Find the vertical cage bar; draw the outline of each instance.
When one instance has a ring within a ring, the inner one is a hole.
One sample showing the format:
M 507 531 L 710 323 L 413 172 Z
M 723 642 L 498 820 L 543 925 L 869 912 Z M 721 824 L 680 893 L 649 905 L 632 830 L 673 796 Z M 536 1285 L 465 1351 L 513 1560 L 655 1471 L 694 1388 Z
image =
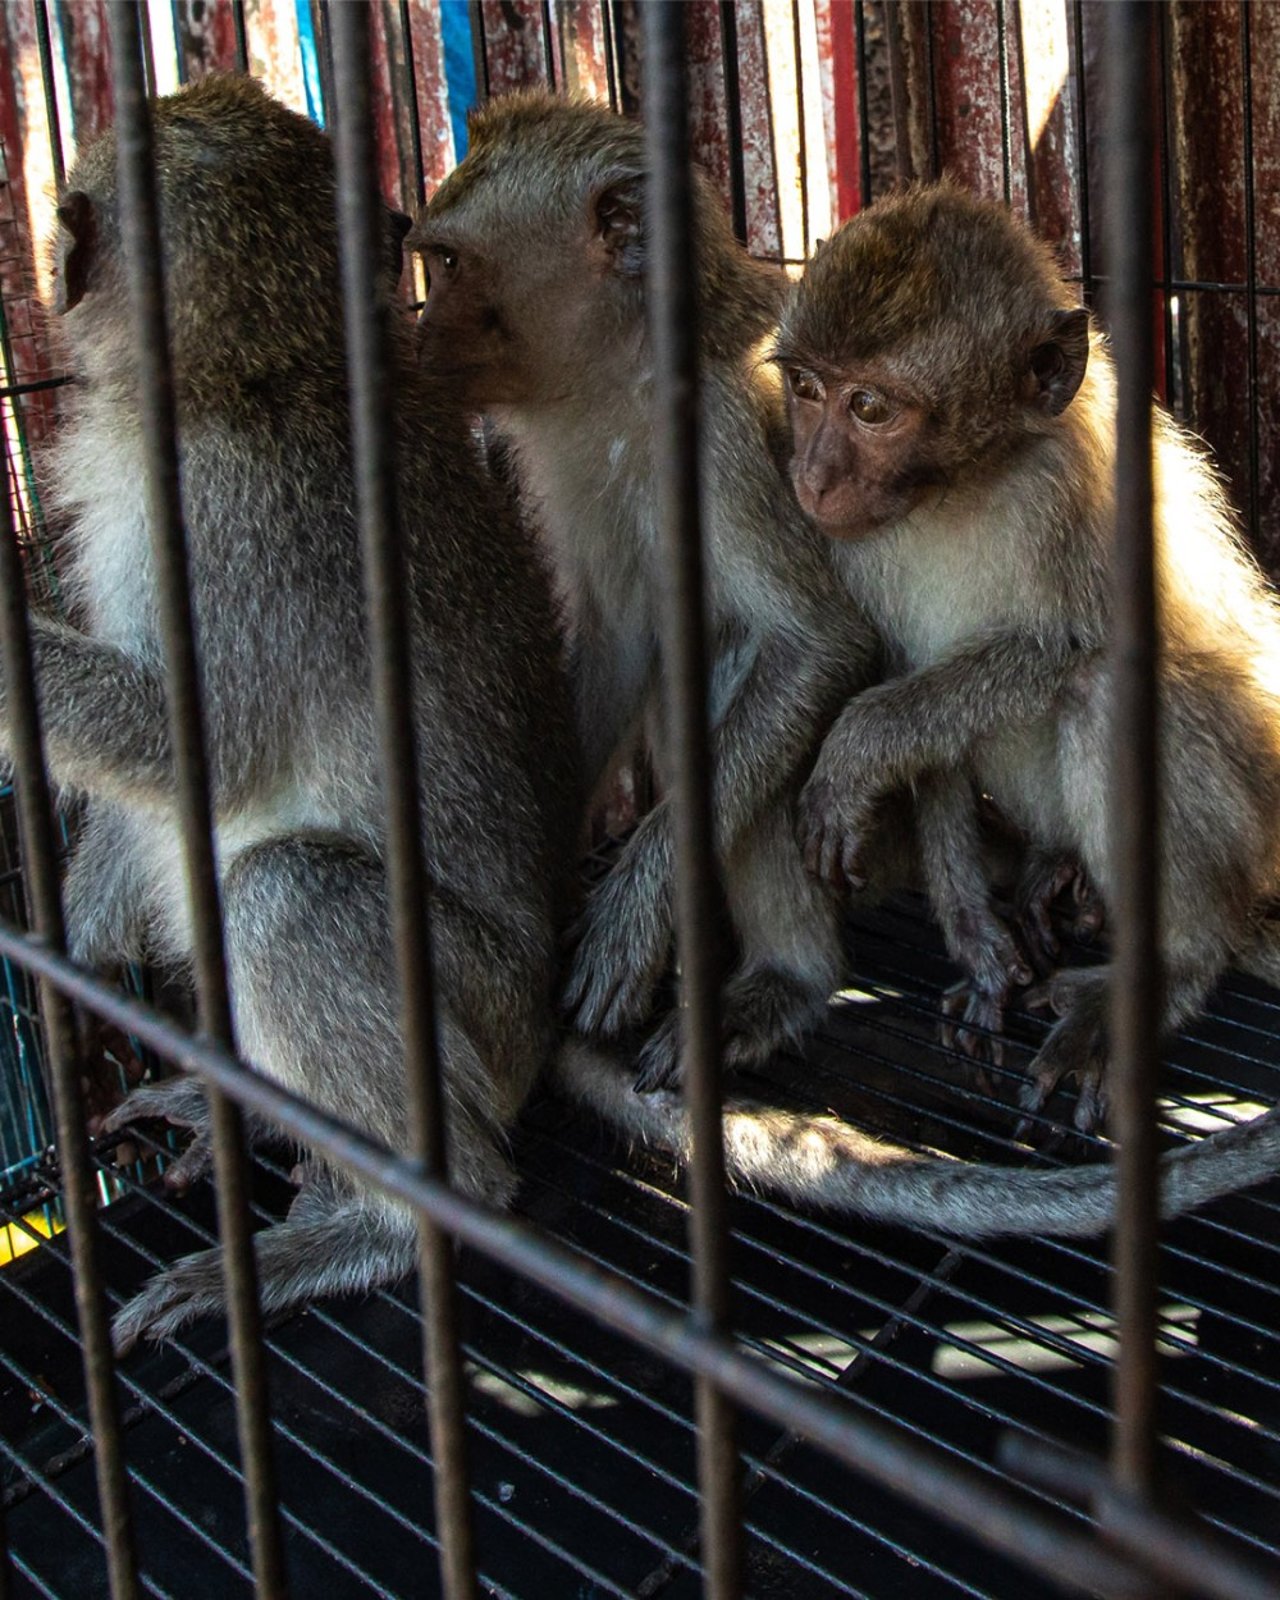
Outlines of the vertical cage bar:
M 336 120 L 334 100 L 333 69 L 328 0 L 311 0 L 311 7 L 317 67 L 320 78 L 320 87 L 324 113 L 324 125 L 333 133 Z
M 235 44 L 236 71 L 246 75 L 249 71 L 249 57 L 246 16 L 244 0 L 232 0 L 232 14 Z
M 865 21 L 865 0 L 855 0 L 855 51 L 857 70 L 857 112 L 859 127 L 859 167 L 860 209 L 864 209 L 873 200 L 870 151 L 870 129 L 867 66 L 868 62 Z
M 40 983 L 76 1307 L 81 1340 L 98 1492 L 112 1600 L 132 1600 L 139 1594 L 135 1543 L 128 1499 L 123 1444 L 97 1230 L 97 1190 L 91 1160 L 72 1015 L 67 999 L 51 983 Z M 65 952 L 65 935 L 59 886 L 55 832 L 41 739 L 22 564 L 7 482 L 0 491 L 0 629 L 11 743 L 15 766 L 25 887 L 36 933 L 56 954 Z
M 1253 118 L 1251 7 L 1247 2 L 1240 7 L 1240 35 L 1242 90 L 1242 124 L 1246 269 L 1247 390 L 1248 396 L 1249 527 L 1251 536 L 1256 539 L 1260 531 L 1260 428 L 1258 382 L 1259 340 Z
M 1001 131 L 1002 187 L 1002 198 L 1005 205 L 1010 205 L 1012 185 L 1010 66 L 1006 8 L 1005 0 L 997 0 L 996 11 Z
M 1170 87 L 1171 71 L 1169 56 L 1169 16 L 1167 8 L 1161 7 L 1158 14 L 1157 31 L 1158 68 L 1157 77 L 1160 112 L 1158 127 L 1158 159 L 1160 178 L 1160 211 L 1159 222 L 1160 252 L 1159 275 L 1164 285 L 1158 296 L 1163 366 L 1159 391 L 1164 404 L 1172 410 L 1181 391 L 1181 376 L 1177 369 L 1173 308 L 1174 292 L 1167 286 L 1176 277 L 1173 240 L 1172 119 Z
M 371 112 L 369 18 L 366 7 L 343 4 L 333 9 L 335 78 L 339 107 L 336 143 L 341 251 L 357 492 L 372 631 L 373 666 L 387 810 L 386 839 L 414 1153 L 428 1176 L 447 1177 L 444 1099 L 436 1034 L 428 914 L 429 885 L 423 853 L 417 746 L 413 716 L 411 643 L 399 519 L 394 439 L 385 422 L 395 411 L 388 307 L 378 289 L 385 253 L 385 218 L 378 198 Z M 419 1219 L 422 1311 L 442 1580 L 447 1600 L 468 1600 L 477 1593 L 464 1427 L 465 1399 L 451 1238 L 423 1214 Z
M 220 1044 L 235 1049 L 222 936 L 220 900 L 212 838 L 212 810 L 174 427 L 174 385 L 168 343 L 158 206 L 149 111 L 144 88 L 137 8 L 127 0 L 112 0 L 110 11 L 122 243 L 132 311 L 139 404 L 145 455 L 146 491 L 166 670 L 170 736 L 174 755 L 177 811 L 182 833 L 193 936 L 193 962 L 201 1032 Z M 219 1092 L 208 1090 L 239 1435 L 254 1569 L 259 1595 L 276 1596 L 286 1592 L 270 1431 L 265 1362 L 250 1218 L 243 1120 L 239 1107 Z
M 1076 106 L 1078 189 L 1081 238 L 1081 268 L 1083 295 L 1086 305 L 1093 304 L 1094 286 L 1089 184 L 1087 104 L 1087 78 L 1083 13 L 1083 0 L 1074 0 L 1072 11 L 1072 36 L 1074 51 L 1074 87 Z
M 416 191 L 417 205 L 422 206 L 426 199 L 426 185 L 415 60 L 409 0 L 399 0 L 399 18 L 404 51 L 409 110 L 409 125 L 412 157 L 417 186 Z
M 685 1089 L 693 1131 L 692 1186 L 693 1323 L 726 1338 L 732 1325 L 719 1077 L 719 988 L 722 975 L 718 931 L 718 891 L 711 812 L 711 774 L 700 504 L 697 307 L 683 19 L 680 5 L 645 6 L 646 142 L 650 183 L 648 217 L 651 234 L 650 315 L 654 354 L 654 450 L 664 584 L 660 614 L 665 719 L 670 746 L 676 851 L 676 917 Z M 707 1593 L 715 1600 L 734 1600 L 743 1590 L 743 1527 L 735 1410 L 725 1395 L 706 1377 L 696 1382 L 702 1559 Z
M 604 50 L 608 104 L 615 111 L 620 111 L 619 73 L 617 55 L 617 42 L 615 36 L 615 7 L 611 0 L 604 0 L 601 10 L 602 34 Z
M 543 66 L 547 87 L 553 89 L 564 86 L 563 58 L 560 64 L 560 71 L 557 70 L 555 33 L 553 27 L 551 0 L 542 0 L 541 10 L 542 26 Z
M 896 174 L 899 182 L 911 182 L 915 176 L 914 162 L 911 149 L 908 68 L 903 20 L 900 8 L 901 0 L 883 0 L 883 15 L 889 72 L 891 105 L 894 128 Z
M 801 0 L 792 0 L 792 45 L 795 63 L 797 108 L 798 162 L 800 185 L 802 228 L 802 254 L 807 261 L 811 251 L 812 233 L 810 216 L 809 171 L 805 106 L 803 48 L 802 32 L 799 5 Z
M 35 27 L 45 110 L 49 135 L 56 190 L 60 194 L 65 184 L 65 168 L 63 154 L 60 115 L 57 100 L 47 0 L 35 0 Z
M 475 81 L 478 98 L 483 102 L 491 96 L 491 84 L 486 43 L 486 33 L 482 0 L 470 0 L 469 12 L 475 68 Z
M 738 69 L 738 46 L 736 9 L 731 0 L 721 0 L 719 7 L 719 26 L 726 113 L 726 132 L 733 228 L 736 237 L 744 244 L 748 242 L 745 166 L 740 85 Z M 803 116 L 800 120 L 800 137 L 803 142 Z M 807 214 L 807 192 L 805 203 Z
M 135 0 L 136 21 L 141 55 L 145 93 L 149 96 L 155 93 L 155 69 L 149 23 L 148 0 Z
M 924 86 L 923 91 L 927 114 L 928 160 L 928 179 L 935 182 L 941 175 L 940 137 L 938 119 L 937 74 L 935 62 L 935 20 L 932 0 L 922 0 L 920 19 L 924 37 Z
M 1111 282 L 1109 302 L 1118 381 L 1113 645 L 1114 696 L 1110 812 L 1115 910 L 1112 1032 L 1119 1173 L 1119 1211 L 1114 1247 L 1120 1349 L 1116 1369 L 1112 1469 L 1120 1487 L 1138 1496 L 1152 1486 L 1156 1454 L 1158 1190 L 1155 1096 L 1158 1071 L 1162 985 L 1158 932 L 1158 860 L 1157 596 L 1154 576 L 1151 400 L 1154 365 L 1151 256 L 1154 219 L 1152 188 L 1154 122 L 1149 90 L 1155 14 L 1142 0 L 1118 0 L 1107 10 L 1107 235 Z

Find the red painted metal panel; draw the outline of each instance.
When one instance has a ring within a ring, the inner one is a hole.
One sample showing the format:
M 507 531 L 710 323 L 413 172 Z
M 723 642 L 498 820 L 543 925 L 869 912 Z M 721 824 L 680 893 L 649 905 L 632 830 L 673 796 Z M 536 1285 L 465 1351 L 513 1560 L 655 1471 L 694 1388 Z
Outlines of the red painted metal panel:
M 1026 152 L 1026 212 L 1044 237 L 1054 243 L 1064 273 L 1077 277 L 1082 271 L 1081 232 L 1079 217 L 1079 125 L 1078 85 L 1071 52 L 1066 10 L 1062 0 L 1023 0 L 1018 9 L 1017 65 L 1024 86 L 1022 98 Z M 1046 73 L 1045 58 L 1052 47 L 1054 72 Z
M 417 100 L 416 109 L 421 138 L 424 175 L 428 193 L 446 176 L 454 164 L 455 157 L 444 62 L 439 6 L 426 0 L 411 0 L 409 7 L 410 35 Z
M 76 4 L 58 8 L 54 14 L 59 21 L 72 101 L 72 131 L 77 144 L 83 146 L 112 124 L 112 101 L 110 42 L 105 0 L 77 0 Z
M 174 8 L 182 74 L 186 81 L 195 81 L 212 71 L 234 71 L 237 67 L 235 26 L 232 0 L 177 0 Z
M 544 10 L 538 0 L 482 0 L 481 6 L 490 93 L 495 95 L 517 88 L 545 83 L 548 76 L 548 43 L 544 27 Z
M 933 87 L 940 167 L 979 193 L 998 198 L 1004 194 L 1004 153 L 1000 72 L 1000 34 L 997 7 L 989 0 L 942 0 L 930 7 L 934 66 Z
M 1238 286 L 1231 290 L 1185 289 L 1179 298 L 1186 353 L 1186 408 L 1195 426 L 1210 441 L 1229 479 L 1235 504 L 1247 513 L 1250 506 L 1251 432 L 1249 306 L 1243 289 L 1248 269 L 1245 204 L 1245 140 L 1241 46 L 1242 11 L 1239 0 L 1223 0 L 1215 6 L 1175 4 L 1170 13 L 1176 202 L 1179 210 L 1180 274 L 1188 280 Z M 1253 55 L 1255 196 L 1257 201 L 1257 256 L 1275 286 L 1280 227 L 1274 188 L 1268 193 L 1258 177 L 1275 177 L 1277 118 L 1275 79 L 1280 67 L 1280 33 L 1265 6 L 1249 6 Z M 1257 537 L 1261 554 L 1273 571 L 1280 569 L 1280 507 L 1276 506 L 1275 438 L 1280 422 L 1280 333 L 1271 296 L 1258 301 L 1259 495 Z
M 743 168 L 748 247 L 757 255 L 771 258 L 780 256 L 782 247 L 777 195 L 777 176 L 771 118 L 763 10 L 760 0 L 741 0 L 736 7 L 737 56 Z
M 556 44 L 557 80 L 559 85 L 569 92 L 582 94 L 599 101 L 607 101 L 609 96 L 609 72 L 603 8 L 599 0 L 562 0 L 555 7 L 553 26 Z
M 408 143 L 407 122 L 402 123 L 399 113 L 404 107 L 399 70 L 393 69 L 393 37 L 398 41 L 398 22 L 392 22 L 386 0 L 377 0 L 369 6 L 371 46 L 371 84 L 374 115 L 379 187 L 384 199 L 399 209 L 411 208 L 416 202 L 416 175 L 412 171 L 412 160 Z
M 862 194 L 861 159 L 861 131 L 859 117 L 859 81 L 854 7 L 850 0 L 816 0 L 819 49 L 829 61 L 830 103 L 825 121 L 829 130 L 833 173 L 833 191 L 836 221 L 843 221 L 855 214 L 871 197 Z
M 29 6 L 4 6 L 0 34 L 0 154 L 3 158 L 3 184 L 0 188 L 0 284 L 13 382 L 31 382 L 50 376 L 55 369 L 49 353 L 46 313 L 38 298 L 35 248 L 31 220 L 31 204 L 47 203 L 51 212 L 54 198 L 51 167 L 44 174 L 45 192 L 32 194 L 29 187 L 28 136 L 34 122 L 39 128 L 39 137 L 47 138 L 36 53 L 33 12 Z M 20 405 L 29 438 L 39 440 L 53 423 L 56 402 L 49 394 L 31 394 Z M 42 187 L 37 167 L 37 188 Z
M 691 147 L 696 159 L 710 175 L 729 205 L 731 198 L 730 168 L 726 124 L 725 90 L 718 0 L 688 0 L 685 9 L 685 33 L 687 54 L 690 132 Z

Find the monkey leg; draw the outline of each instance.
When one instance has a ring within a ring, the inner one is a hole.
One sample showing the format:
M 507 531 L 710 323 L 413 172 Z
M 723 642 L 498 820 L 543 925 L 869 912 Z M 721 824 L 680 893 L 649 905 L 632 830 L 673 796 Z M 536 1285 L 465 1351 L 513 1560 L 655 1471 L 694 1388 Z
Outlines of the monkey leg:
M 87 806 L 64 886 L 68 952 L 74 960 L 85 966 L 104 967 L 143 958 L 148 904 L 146 878 L 138 855 L 142 844 L 133 814 L 102 799 L 93 799 Z
M 1004 1048 L 999 1036 L 1011 987 L 1029 983 L 1034 975 L 1009 929 L 992 909 L 980 833 L 977 801 L 969 774 L 953 769 L 926 774 L 917 785 L 917 822 L 926 886 L 949 953 L 969 976 L 946 993 L 942 1004 L 947 1018 L 941 1029 L 942 1041 L 978 1061 L 1003 1066 Z
M 332 836 L 300 835 L 261 843 L 236 858 L 224 882 L 225 928 L 233 1004 L 240 1049 L 255 1065 L 293 1090 L 392 1147 L 403 1148 L 409 1119 L 390 910 L 384 868 L 358 845 Z M 484 1058 L 461 1023 L 448 973 L 457 951 L 438 955 L 435 964 L 441 985 L 439 1025 L 448 1120 L 450 1174 L 459 1189 L 504 1207 L 514 1193 L 515 1177 L 505 1150 L 505 1127 L 513 1114 L 505 1089 L 508 1078 L 528 1071 L 524 1060 L 494 1060 Z M 437 945 L 450 936 L 448 925 L 434 929 Z M 517 1019 L 511 1018 L 507 1033 L 514 1042 Z
M 796 1043 L 820 1017 L 840 978 L 841 954 L 837 909 L 831 896 L 808 878 L 796 845 L 790 807 L 776 806 L 749 832 L 726 862 L 725 877 L 729 906 L 743 958 L 721 995 L 722 1056 L 726 1067 L 757 1065 L 779 1049 Z M 672 1011 L 641 1049 L 636 1088 L 647 1093 L 674 1084 L 680 1075 L 679 1011 Z
M 311 1172 L 284 1221 L 255 1235 L 254 1244 L 262 1312 L 270 1317 L 328 1295 L 356 1295 L 406 1276 L 414 1266 L 417 1231 L 409 1212 L 360 1192 L 323 1169 Z M 196 1319 L 221 1312 L 225 1303 L 221 1251 L 209 1249 L 187 1256 L 155 1276 L 114 1316 L 112 1332 L 116 1353 L 123 1356 L 141 1338 L 165 1340 Z
M 603 881 L 594 889 L 575 934 L 575 946 L 561 1000 L 562 1009 L 578 1030 L 608 1039 L 648 1020 L 653 1008 L 654 993 L 670 958 L 672 933 L 670 820 L 667 806 L 661 803 L 646 816 Z
M 403 1147 L 408 1111 L 386 881 L 381 864 L 341 838 L 299 836 L 262 843 L 236 857 L 224 881 L 225 929 L 234 1010 L 241 1049 L 262 1071 L 392 1147 Z M 285 1222 L 260 1234 L 255 1241 L 263 1309 L 273 1314 L 329 1293 L 355 1293 L 404 1275 L 412 1267 L 415 1231 L 410 1215 L 324 1171 L 304 1186 Z M 466 1193 L 505 1207 L 515 1189 L 493 1075 L 507 1064 L 486 1064 L 452 1014 L 448 992 L 442 996 L 441 1034 L 452 1180 Z M 116 1345 L 124 1351 L 142 1335 L 158 1339 L 224 1305 L 219 1254 L 209 1250 L 180 1261 L 153 1280 L 115 1319 Z M 180 1113 L 199 1126 L 196 1085 L 180 1080 L 141 1091 L 131 1102 L 133 1115 Z

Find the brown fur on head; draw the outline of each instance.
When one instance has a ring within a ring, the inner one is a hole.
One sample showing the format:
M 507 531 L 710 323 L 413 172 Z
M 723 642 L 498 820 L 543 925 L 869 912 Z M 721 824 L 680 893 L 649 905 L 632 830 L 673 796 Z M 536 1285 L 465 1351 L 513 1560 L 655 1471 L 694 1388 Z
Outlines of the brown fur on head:
M 151 105 L 171 343 L 181 396 L 188 403 L 264 386 L 279 387 L 279 401 L 287 401 L 286 385 L 319 368 L 340 368 L 343 347 L 333 166 L 328 138 L 312 122 L 275 102 L 255 79 L 214 74 Z M 60 198 L 54 250 L 55 310 L 62 314 L 74 357 L 84 376 L 106 380 L 129 369 L 130 323 L 121 244 L 115 134 L 107 132 L 77 159 Z M 388 219 L 388 251 L 398 273 L 399 242 L 408 219 Z
M 468 156 L 434 193 L 406 242 L 423 256 L 431 282 L 420 330 L 422 358 L 432 368 L 453 379 L 473 406 L 548 402 L 579 391 L 600 352 L 643 334 L 647 230 L 644 215 L 646 160 L 642 127 L 600 105 L 532 90 L 495 99 L 470 117 Z M 702 337 L 708 354 L 727 355 L 760 338 L 775 321 L 785 285 L 778 274 L 753 262 L 734 238 L 723 206 L 704 175 L 695 171 Z
M 1072 400 L 1086 371 L 1089 345 L 1088 314 L 1074 305 L 1048 251 L 1007 209 L 945 182 L 911 188 L 880 201 L 845 225 L 814 257 L 784 316 L 775 357 L 786 370 L 796 445 L 793 479 L 804 509 L 833 537 L 859 537 L 900 520 L 928 493 L 989 472 L 1027 439 L 1050 429 Z

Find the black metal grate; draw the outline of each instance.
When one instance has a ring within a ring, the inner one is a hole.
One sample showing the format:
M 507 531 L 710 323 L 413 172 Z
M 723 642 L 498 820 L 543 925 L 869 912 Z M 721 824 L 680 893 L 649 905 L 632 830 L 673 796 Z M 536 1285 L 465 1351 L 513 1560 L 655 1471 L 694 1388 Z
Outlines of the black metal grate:
M 1111 1270 L 1102 1247 L 1053 1240 L 958 1248 L 941 1238 L 797 1214 L 763 1197 L 738 1195 L 731 1206 L 735 1325 L 746 1347 L 783 1370 L 904 1426 L 1013 1488 L 1018 1480 L 997 1465 L 997 1441 L 1009 1428 L 1100 1449 L 1109 1419 Z M 562 1595 L 695 1596 L 697 1511 L 689 1381 L 665 1362 L 468 1251 L 460 1272 L 479 1567 L 490 1592 L 533 1600 Z M 340 1596 L 437 1593 L 418 1321 L 409 1287 L 359 1304 L 324 1304 L 271 1330 L 268 1342 L 285 1539 L 294 1592 Z M 1272 1561 L 1280 1557 L 1280 1185 L 1270 1185 L 1169 1227 L 1161 1254 L 1162 1413 L 1173 1486 L 1214 1526 Z M 783 1057 L 769 1075 L 771 1092 L 838 1109 L 866 1124 L 967 1159 L 1047 1159 L 1011 1142 L 1012 1113 L 968 1084 L 966 1066 L 937 1043 L 938 996 L 954 975 L 917 906 L 903 901 L 862 919 L 855 931 L 859 986 L 836 1004 L 804 1060 Z M 750 1594 L 761 1596 L 1027 1596 L 1027 1575 L 766 1422 L 744 1423 Z M 66 1258 L 59 1241 L 0 1276 L 0 1447 L 16 1594 L 106 1594 Z M 182 1597 L 196 1571 L 205 1592 L 250 1593 L 232 1398 L 220 1326 L 208 1326 L 121 1371 L 145 1588 Z M 518 1210 L 564 1243 L 678 1309 L 688 1296 L 687 1207 L 667 1161 L 620 1148 L 584 1115 L 546 1098 L 525 1118 Z M 1169 1137 L 1193 1137 L 1276 1097 L 1275 1043 L 1280 1001 L 1260 984 L 1232 978 L 1208 1016 L 1170 1049 L 1165 1106 Z M 134 1196 L 104 1216 L 106 1279 L 122 1298 L 161 1262 L 211 1241 L 214 1220 L 207 1191 L 179 1204 L 133 1182 Z M 255 1171 L 259 1220 L 277 1213 L 289 1190 L 286 1156 Z M 1010 1062 L 1031 1049 L 1040 1024 L 1019 1019 L 1008 1044 Z M 5 1221 L 29 1208 L 32 1192 L 7 1197 Z
M 999 1453 L 1007 1435 L 1105 1452 L 1111 1431 L 1114 1272 L 1102 1248 L 1046 1241 L 979 1248 L 795 1213 L 754 1195 L 730 1201 L 728 1315 L 712 1270 L 690 1318 L 689 1207 L 667 1164 L 614 1145 L 584 1116 L 546 1099 L 527 1115 L 520 1140 L 521 1212 L 569 1257 L 455 1200 L 407 1160 L 392 1162 L 293 1107 L 291 1122 L 412 1199 L 433 1222 L 480 1245 L 459 1258 L 469 1474 L 448 1411 L 435 1416 L 442 1468 L 431 1466 L 421 1372 L 421 1325 L 411 1285 L 352 1305 L 321 1305 L 268 1331 L 269 1411 L 259 1383 L 253 1294 L 243 1272 L 231 1295 L 239 1327 L 236 1391 L 218 1324 L 117 1371 L 142 1590 L 164 1595 L 285 1591 L 274 1541 L 273 1461 L 292 1593 L 416 1595 L 440 1592 L 434 1521 L 440 1484 L 458 1507 L 471 1486 L 482 1587 L 509 1596 L 692 1595 L 702 1588 L 693 1371 L 754 1411 L 740 1418 L 750 1594 L 1022 1597 L 1052 1584 L 977 1542 L 977 1528 L 1051 1575 L 1104 1573 L 1109 1592 L 1137 1593 L 1074 1501 L 1030 1489 Z M 81 1347 L 65 1234 L 0 1274 L 0 1596 L 106 1594 L 131 1594 L 131 1540 L 113 1424 L 112 1383 L 90 1254 L 79 1258 Z M 1175 1494 L 1270 1571 L 1280 1553 L 1279 1193 L 1273 1184 L 1165 1230 L 1160 1257 L 1160 1422 Z M 859 986 L 842 997 L 804 1058 L 777 1061 L 768 1088 L 963 1159 L 1054 1160 L 1013 1141 L 1014 1116 L 937 1043 L 938 994 L 952 975 L 917 907 L 901 903 L 869 916 L 856 931 Z M 1164 334 L 1174 399 L 1196 402 L 1187 347 L 1199 306 L 1244 301 L 1248 442 L 1234 453 L 1255 533 L 1265 533 L 1259 362 L 1260 283 L 1254 236 L 1251 11 L 1241 7 L 1246 261 L 1239 274 L 1192 272 L 1176 230 L 1168 140 L 1160 173 L 1164 243 Z M 1275 1100 L 1280 1001 L 1240 979 L 1171 1050 L 1164 1105 L 1169 1138 L 1192 1137 Z M 264 1091 L 209 1044 L 122 1011 L 105 988 L 59 965 L 53 844 L 25 818 L 40 945 L 0 926 L 4 954 L 180 1061 L 201 1065 L 221 1090 L 262 1110 Z M 117 1305 L 158 1266 L 215 1237 L 210 1192 L 176 1203 L 97 1150 L 97 1191 L 119 1182 L 130 1196 L 101 1215 L 102 1282 Z M 354 9 L 315 4 L 326 98 L 343 102 L 345 186 L 371 159 L 362 107 L 370 61 Z M 869 33 L 878 59 L 923 27 L 927 83 L 936 88 L 935 8 L 865 7 L 856 5 L 864 195 L 873 183 L 865 70 Z M 1117 268 L 1091 255 L 1085 102 L 1084 19 L 1098 10 L 1070 8 L 1080 116 L 1081 280 L 1111 288 Z M 0 1198 L 0 1225 L 59 1218 L 64 1197 L 56 1168 L 40 1161 Z M 113 4 L 119 105 L 137 114 L 142 82 L 137 6 Z M 201 897 L 203 1003 L 209 1032 L 225 1036 L 215 914 L 212 895 Z M 266 1223 L 288 1201 L 290 1154 L 253 1163 L 252 1221 Z M 634 88 L 636 23 L 641 7 L 609 5 L 610 81 Z M 795 1417 L 848 1462 L 866 1421 L 890 1424 L 868 1478 L 783 1429 Z M 1010 193 L 1011 8 L 996 3 L 1004 193 Z M 973 1477 L 893 1495 L 911 1447 Z M 218 1138 L 226 1223 L 240 1230 L 234 1117 Z M 701 1242 L 717 1266 L 713 1141 L 702 1141 Z M 199 750 L 185 760 L 189 843 L 205 844 Z M 549 41 L 551 6 L 476 4 L 477 29 L 539 14 Z M 18 741 L 26 800 L 38 799 L 39 743 L 31 717 Z M 153 359 L 151 402 L 165 390 L 157 299 L 139 344 Z M 468 1594 L 465 1514 L 447 1523 L 458 1595 Z M 176 660 L 190 659 L 189 622 L 177 595 L 165 611 Z M 1015 1018 L 1004 1087 L 1043 1029 Z M 397 708 L 394 616 L 379 633 L 388 705 Z M 387 481 L 372 423 L 357 454 L 368 486 Z M 67 1195 L 82 1245 L 92 1236 L 92 1186 Z M 711 1550 L 711 1592 L 734 1595 L 733 1555 Z M 700 1442 L 731 1462 L 725 1401 Z M 1115 322 L 1134 328 L 1146 316 L 1148 275 L 1128 309 L 1117 297 Z M 1170 1571 L 1176 1521 L 1139 1554 Z M 434 1372 L 453 1359 L 447 1313 L 435 1321 Z M 78 1066 L 54 1029 L 53 1065 L 71 1088 Z M 196 698 L 189 682 L 174 693 L 179 724 L 190 726 Z M 14 683 L 23 651 L 13 615 L 5 632 Z M 1158 53 L 1168 98 L 1171 41 L 1164 11 Z M 156 254 L 138 244 L 132 265 L 154 285 Z M 371 301 L 352 263 L 352 324 Z M 1057 1157 L 1100 1156 L 1065 1131 Z M 936 165 L 939 116 L 931 94 L 923 108 Z M 761 1373 L 802 1379 L 796 1391 L 762 1389 Z M 736 12 L 720 7 L 721 37 L 732 53 Z M 451 1251 L 427 1252 L 447 1292 Z M 735 1510 L 727 1494 L 716 1507 L 731 1546 Z M 93 1440 L 81 1362 L 96 1382 Z M 732 1474 L 704 1471 L 704 1503 Z M 239 60 L 245 57 L 245 8 L 235 6 Z M 1095 1508 L 1104 1523 L 1123 1508 L 1102 1494 Z M 99 1491 L 116 1493 L 118 1515 L 101 1515 Z M 163 478 L 167 430 L 151 429 Z M 737 1362 L 728 1331 L 763 1367 Z M 727 65 L 728 123 L 741 128 Z M 1141 39 L 1120 53 L 1141 73 Z M 366 420 L 388 409 L 364 389 Z M 695 726 L 689 770 L 707 753 Z M 414 901 L 412 849 L 400 880 Z M 953 1531 L 964 1505 L 976 1538 Z M 16 611 L 17 571 L 2 586 Z

